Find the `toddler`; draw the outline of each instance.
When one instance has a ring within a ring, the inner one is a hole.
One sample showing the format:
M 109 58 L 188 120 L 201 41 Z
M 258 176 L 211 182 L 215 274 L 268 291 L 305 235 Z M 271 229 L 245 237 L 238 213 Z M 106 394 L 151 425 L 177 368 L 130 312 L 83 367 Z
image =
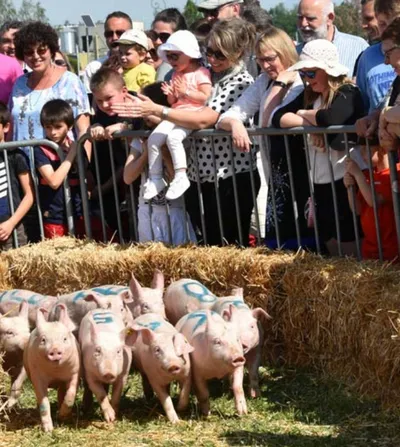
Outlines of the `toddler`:
M 167 42 L 158 48 L 158 55 L 165 61 L 172 65 L 174 72 L 170 83 L 164 83 L 162 88 L 172 108 L 191 110 L 199 110 L 204 107 L 211 93 L 211 78 L 209 70 L 201 65 L 201 54 L 198 43 L 194 35 L 188 31 L 177 31 L 168 38 Z M 174 200 L 181 196 L 189 187 L 190 183 L 186 173 L 187 167 L 186 156 L 183 141 L 192 131 L 167 121 L 169 108 L 165 107 L 163 111 L 163 121 L 157 126 L 148 139 L 148 145 L 149 177 L 144 186 L 144 200 L 151 200 L 167 186 L 163 176 L 161 148 L 166 143 L 171 155 L 174 171 L 174 178 L 170 184 L 165 196 L 167 200 Z

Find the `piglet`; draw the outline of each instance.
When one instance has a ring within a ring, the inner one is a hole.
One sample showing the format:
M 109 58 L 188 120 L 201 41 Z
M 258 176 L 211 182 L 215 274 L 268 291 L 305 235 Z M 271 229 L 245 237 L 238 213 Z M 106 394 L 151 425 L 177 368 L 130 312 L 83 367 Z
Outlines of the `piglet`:
M 27 347 L 24 352 L 24 366 L 28 376 L 32 382 L 40 412 L 42 427 L 45 432 L 54 430 L 51 415 L 50 404 L 47 396 L 49 387 L 57 388 L 58 392 L 59 418 L 64 419 L 70 416 L 78 388 L 80 376 L 80 355 L 78 343 L 73 333 L 75 327 L 69 316 L 65 304 L 58 304 L 60 311 L 59 321 L 51 322 L 45 321 L 42 308 L 37 311 L 37 317 L 36 328 L 31 333 Z
M 127 336 L 127 330 L 120 315 L 116 314 L 109 310 L 97 309 L 91 311 L 82 319 L 79 331 L 79 340 L 82 352 L 83 366 L 85 379 L 90 391 L 85 388 L 85 402 L 88 398 L 87 393 L 93 392 L 100 404 L 106 421 L 113 422 L 116 417 L 122 392 L 127 380 L 132 358 L 131 347 L 126 346 L 131 344 L 132 336 Z M 112 392 L 111 405 L 104 385 L 113 385 Z
M 12 317 L 18 315 L 18 306 L 24 301 L 28 304 L 29 312 L 29 318 L 30 328 L 35 328 L 37 309 L 41 307 L 49 311 L 53 305 L 57 302 L 57 297 L 48 295 L 39 294 L 29 290 L 19 289 L 13 289 L 6 291 L 0 292 L 0 313 L 7 314 Z
M 20 305 L 14 304 L 19 310 L 17 316 L 5 316 L 0 314 L 0 352 L 3 352 L 3 369 L 11 376 L 11 386 L 10 395 L 5 405 L 9 408 L 13 407 L 20 396 L 23 384 L 26 378 L 26 372 L 23 363 L 23 353 L 30 336 L 30 329 L 28 317 L 29 307 L 27 301 L 22 301 Z
M 210 309 L 217 300 L 216 296 L 202 284 L 196 280 L 185 278 L 174 282 L 167 288 L 164 297 L 164 301 L 167 317 L 170 322 L 175 325 L 179 319 L 190 312 L 202 309 Z
M 250 387 L 250 396 L 254 398 L 260 396 L 259 379 L 258 372 L 260 364 L 262 346 L 263 344 L 263 325 L 271 318 L 267 312 L 262 308 L 258 308 L 251 310 L 248 305 L 244 302 L 243 295 L 243 288 L 236 288 L 232 290 L 233 296 L 218 299 L 211 309 L 219 314 L 226 320 L 231 322 L 236 326 L 244 352 L 247 366 L 249 371 Z
M 187 339 L 194 349 L 191 354 L 192 376 L 196 395 L 198 399 L 200 410 L 204 415 L 209 415 L 209 394 L 206 381 L 213 378 L 221 378 L 227 375 L 232 375 L 232 384 L 236 409 L 239 415 L 247 414 L 247 407 L 243 389 L 243 373 L 245 360 L 241 343 L 235 326 L 214 312 L 207 310 L 199 310 L 186 315 L 179 320 L 176 327 Z
M 176 424 L 179 420 L 169 393 L 169 384 L 174 381 L 178 381 L 180 385 L 180 394 L 178 406 L 178 410 L 188 407 L 191 383 L 189 353 L 193 352 L 193 347 L 188 343 L 185 337 L 159 315 L 150 313 L 136 318 L 133 327 L 134 335 L 133 356 L 135 365 L 142 375 L 146 397 L 149 397 L 149 384 L 157 395 L 170 422 Z

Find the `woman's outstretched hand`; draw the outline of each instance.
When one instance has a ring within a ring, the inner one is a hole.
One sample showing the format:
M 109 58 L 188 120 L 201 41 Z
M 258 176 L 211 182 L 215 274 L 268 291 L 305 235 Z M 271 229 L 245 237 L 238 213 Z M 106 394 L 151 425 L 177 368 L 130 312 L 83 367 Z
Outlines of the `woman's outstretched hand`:
M 153 114 L 157 105 L 151 99 L 144 95 L 140 94 L 135 96 L 128 94 L 124 102 L 116 103 L 111 106 L 112 111 L 118 115 L 118 116 L 130 118 L 137 118 L 146 117 Z

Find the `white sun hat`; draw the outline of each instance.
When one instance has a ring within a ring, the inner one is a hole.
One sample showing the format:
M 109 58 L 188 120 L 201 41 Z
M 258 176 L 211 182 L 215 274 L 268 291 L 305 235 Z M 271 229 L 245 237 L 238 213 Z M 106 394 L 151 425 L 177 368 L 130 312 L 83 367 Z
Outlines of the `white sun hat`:
M 206 0 L 201 3 L 197 5 L 196 5 L 198 9 L 208 9 L 213 10 L 211 9 L 216 9 L 226 4 L 232 3 L 235 4 L 240 4 L 244 2 L 244 0 Z
M 189 31 L 185 30 L 179 30 L 171 35 L 165 43 L 159 46 L 157 51 L 158 55 L 163 61 L 168 62 L 166 56 L 166 51 L 174 51 L 181 52 L 190 57 L 194 59 L 198 59 L 202 58 L 198 42 L 194 34 Z
M 150 49 L 149 48 L 147 35 L 142 31 L 137 29 L 132 29 L 125 31 L 115 43 L 114 41 L 115 44 L 128 45 L 132 45 L 136 43 L 137 44 L 141 46 L 146 50 Z
M 336 77 L 348 74 L 349 69 L 345 65 L 340 64 L 338 51 L 335 45 L 331 42 L 325 39 L 316 39 L 305 44 L 299 57 L 299 61 L 287 70 L 296 71 L 309 68 L 319 68 L 325 71 L 329 75 Z

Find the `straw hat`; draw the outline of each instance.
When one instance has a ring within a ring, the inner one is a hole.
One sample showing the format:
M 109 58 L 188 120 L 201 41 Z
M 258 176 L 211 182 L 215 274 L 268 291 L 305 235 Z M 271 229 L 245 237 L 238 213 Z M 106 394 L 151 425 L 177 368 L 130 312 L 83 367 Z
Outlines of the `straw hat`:
M 157 51 L 158 55 L 163 61 L 167 62 L 166 51 L 176 51 L 181 52 L 190 57 L 194 59 L 198 59 L 202 58 L 198 42 L 194 34 L 189 31 L 185 30 L 179 30 L 171 35 L 165 43 L 159 46 Z
M 330 41 L 323 39 L 316 39 L 305 44 L 301 52 L 298 62 L 287 70 L 296 71 L 311 68 L 319 68 L 325 71 L 329 75 L 336 77 L 348 74 L 348 68 L 340 63 L 338 51 L 335 45 Z

